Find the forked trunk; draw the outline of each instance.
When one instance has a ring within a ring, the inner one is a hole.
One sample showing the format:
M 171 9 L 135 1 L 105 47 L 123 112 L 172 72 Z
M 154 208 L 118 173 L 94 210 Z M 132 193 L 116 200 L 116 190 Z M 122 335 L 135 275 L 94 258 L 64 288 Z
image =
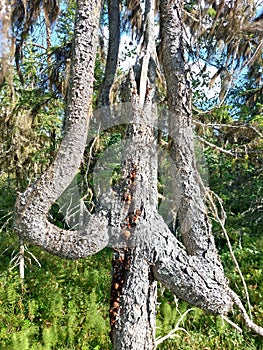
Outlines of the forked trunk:
M 157 211 L 158 204 L 157 177 L 158 170 L 157 151 L 157 113 L 152 104 L 154 94 L 156 58 L 154 38 L 154 0 L 147 0 L 145 4 L 145 41 L 139 61 L 141 65 L 135 80 L 131 71 L 128 83 L 130 87 L 130 104 L 121 107 L 126 115 L 127 132 L 122 154 L 122 175 L 118 190 L 111 190 L 112 198 L 107 193 L 103 193 L 97 209 L 86 226 L 74 231 L 60 229 L 48 221 L 48 212 L 50 208 L 72 180 L 80 164 L 85 146 L 89 120 L 94 66 L 96 51 L 96 33 L 98 29 L 101 1 L 79 0 L 78 5 L 67 112 L 67 125 L 62 142 L 54 162 L 35 184 L 29 187 L 26 192 L 19 196 L 16 206 L 16 224 L 19 234 L 52 253 L 66 258 L 77 259 L 95 253 L 109 244 L 114 247 L 113 269 L 110 312 L 112 341 L 115 350 L 151 350 L 155 348 L 156 279 L 179 297 L 193 305 L 216 314 L 225 314 L 232 308 L 233 296 L 229 290 L 222 266 L 219 261 L 205 210 L 202 188 L 195 165 L 191 116 L 191 102 L 190 89 L 183 55 L 182 38 L 181 1 L 164 0 L 160 2 L 161 42 L 163 53 L 163 67 L 167 88 L 167 100 L 170 111 L 169 117 L 170 157 L 174 163 L 174 181 L 172 190 L 176 199 L 178 219 L 184 244 L 179 243 Z M 109 91 L 116 66 L 116 60 L 109 71 L 109 83 L 101 104 L 107 104 Z M 117 4 L 116 0 L 108 3 Z M 107 119 L 108 115 L 101 113 Z

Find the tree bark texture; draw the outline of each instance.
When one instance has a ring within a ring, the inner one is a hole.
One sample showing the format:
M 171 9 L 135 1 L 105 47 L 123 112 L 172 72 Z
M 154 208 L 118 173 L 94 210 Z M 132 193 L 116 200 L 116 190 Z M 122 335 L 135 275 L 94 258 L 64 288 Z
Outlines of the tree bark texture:
M 140 75 L 136 83 L 133 74 L 130 75 L 130 85 L 133 92 L 131 96 L 132 105 L 126 138 L 128 143 L 124 149 L 122 169 L 123 171 L 122 182 L 119 193 L 122 198 L 124 215 L 122 219 L 121 230 L 127 246 L 114 252 L 110 315 L 111 319 L 111 338 L 115 350 L 130 350 L 145 349 L 149 350 L 155 348 L 155 327 L 157 292 L 157 283 L 153 275 L 152 266 L 146 258 L 147 253 L 144 249 L 145 238 L 138 236 L 136 228 L 141 220 L 147 220 L 153 210 L 157 210 L 158 203 L 157 176 L 158 165 L 156 137 L 154 127 L 157 127 L 157 114 L 152 104 L 155 89 L 154 82 L 155 68 L 153 64 L 154 30 L 154 0 L 147 0 L 145 6 L 146 27 L 145 32 L 145 45 L 141 59 Z
M 142 254 L 140 246 L 136 248 L 126 248 L 122 250 L 115 251 L 113 263 L 113 281 L 111 293 L 111 307 L 110 311 L 111 321 L 111 337 L 114 349 L 118 350 L 133 349 L 155 349 L 155 329 L 157 286 L 151 268 Z
M 203 197 L 201 181 L 200 177 L 196 168 L 191 107 L 191 89 L 188 77 L 187 65 L 185 61 L 182 38 L 181 1 L 165 1 L 160 2 L 161 19 L 160 17 L 162 52 L 162 56 L 164 72 L 167 85 L 167 90 L 169 113 L 170 154 L 174 165 L 174 175 L 173 173 L 175 195 L 177 199 L 178 206 L 177 210 L 180 224 L 180 229 L 185 246 L 188 253 L 209 259 L 213 262 L 218 263 L 216 249 L 211 231 L 211 226 L 208 221 Z
M 112 329 L 111 333 L 114 349 L 154 349 L 155 337 L 156 282 L 153 276 L 152 268 L 145 256 L 148 254 L 144 250 L 144 239 L 138 236 L 136 228 L 141 220 L 147 220 L 152 210 L 157 208 L 157 163 L 156 140 L 152 123 L 153 116 L 157 119 L 157 114 L 151 110 L 151 102 L 145 108 L 141 108 L 138 95 L 134 95 L 131 110 L 129 114 L 131 118 L 130 123 L 127 128 L 127 145 L 124 149 L 122 169 L 123 169 L 122 182 L 120 186 L 119 195 L 122 202 L 121 210 L 117 207 L 111 211 L 111 215 L 117 218 L 117 234 L 121 234 L 125 248 L 119 248 L 114 252 L 112 285 L 111 292 L 111 307 L 110 312 Z
M 51 253 L 68 258 L 78 258 L 95 253 L 107 245 L 107 222 L 104 211 L 100 213 L 81 231 L 69 231 L 61 229 L 52 224 L 48 220 L 48 212 L 51 206 L 72 181 L 79 167 L 85 147 L 89 122 L 92 113 L 91 104 L 93 89 L 94 63 L 96 55 L 97 35 L 100 15 L 101 1 L 97 0 L 79 0 L 77 4 L 75 30 L 73 46 L 70 85 L 67 102 L 65 133 L 54 162 L 35 184 L 31 185 L 23 194 L 19 195 L 16 204 L 15 217 L 16 227 L 22 237 L 28 238 L 35 244 L 40 246 Z

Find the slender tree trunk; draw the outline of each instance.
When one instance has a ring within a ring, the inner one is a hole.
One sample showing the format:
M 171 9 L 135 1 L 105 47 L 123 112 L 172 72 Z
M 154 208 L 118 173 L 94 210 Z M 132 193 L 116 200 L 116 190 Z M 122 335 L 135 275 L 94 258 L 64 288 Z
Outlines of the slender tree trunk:
M 98 99 L 98 107 L 108 106 L 110 103 L 110 92 L 115 76 L 118 62 L 118 58 L 120 38 L 120 4 L 119 0 L 108 0 L 108 9 L 109 31 L 109 42 L 107 58 L 105 73 Z

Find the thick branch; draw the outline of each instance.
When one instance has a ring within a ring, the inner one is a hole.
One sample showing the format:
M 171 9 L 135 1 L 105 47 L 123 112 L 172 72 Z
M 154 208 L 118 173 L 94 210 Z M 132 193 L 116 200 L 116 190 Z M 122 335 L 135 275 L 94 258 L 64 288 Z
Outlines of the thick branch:
M 164 228 L 155 243 L 155 250 L 156 260 L 154 264 L 155 277 L 174 293 L 192 304 L 212 312 L 222 314 L 230 310 L 232 303 L 237 304 L 242 313 L 247 325 L 262 336 L 262 328 L 254 324 L 248 317 L 240 301 L 227 285 L 222 267 L 217 254 L 206 212 L 203 198 L 204 194 L 203 186 L 197 172 L 194 154 L 191 107 L 191 93 L 183 51 L 182 36 L 181 2 L 165 0 L 160 3 L 161 13 L 161 32 L 163 55 L 163 65 L 167 85 L 168 103 L 171 114 L 169 120 L 169 127 L 171 156 L 174 161 L 175 195 L 182 197 L 178 204 L 178 213 L 181 231 L 188 255 L 183 251 L 178 250 L 172 237 L 168 238 L 169 232 Z M 166 242 L 170 242 L 166 254 L 162 255 L 165 249 L 160 247 Z M 155 226 L 161 227 L 160 220 Z M 156 236 L 153 230 L 152 235 Z
M 228 295 L 229 288 L 221 264 L 216 264 L 212 263 L 208 256 L 204 255 L 204 257 L 189 256 L 171 232 L 158 213 L 152 213 L 152 216 L 138 225 L 134 241 L 130 244 L 136 246 L 140 244 L 142 248 L 141 251 L 145 254 L 144 257 L 152 266 L 155 278 L 176 295 L 191 304 L 215 314 L 226 314 L 232 307 L 232 298 Z
M 81 230 L 77 231 L 73 231 L 61 229 L 48 221 L 45 215 L 39 212 L 40 208 L 38 207 L 31 206 L 23 212 L 20 211 L 16 219 L 16 225 L 19 235 L 29 240 L 52 254 L 69 259 L 78 259 L 96 253 L 108 245 L 108 222 L 103 212 L 96 215 L 92 215 L 90 220 L 86 226 Z
M 52 253 L 62 256 L 71 258 L 91 254 L 105 246 L 107 241 L 106 219 L 101 220 L 100 215 L 88 225 L 92 232 L 89 237 L 86 230 L 82 232 L 74 232 L 62 230 L 48 222 L 47 216 L 51 206 L 72 181 L 79 167 L 85 147 L 91 109 L 92 89 L 97 39 L 101 0 L 80 0 L 77 7 L 71 71 L 70 87 L 67 99 L 66 122 L 65 133 L 56 157 L 53 163 L 45 173 L 17 199 L 15 214 L 16 229 L 23 236 Z M 101 229 L 103 238 L 99 239 Z M 102 225 L 97 225 L 99 220 Z

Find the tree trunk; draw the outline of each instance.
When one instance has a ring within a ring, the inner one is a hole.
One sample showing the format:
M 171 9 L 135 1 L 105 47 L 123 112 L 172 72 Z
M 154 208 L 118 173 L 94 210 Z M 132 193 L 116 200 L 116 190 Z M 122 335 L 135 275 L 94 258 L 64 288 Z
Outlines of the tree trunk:
M 144 258 L 140 246 L 136 248 L 127 248 L 120 251 L 115 251 L 113 263 L 113 281 L 111 293 L 111 307 L 110 311 L 111 319 L 111 325 L 112 329 L 111 334 L 112 343 L 115 350 L 137 350 L 145 349 L 149 350 L 155 348 L 155 329 L 157 286 L 150 267 L 148 263 Z
M 131 74 L 129 84 L 131 88 L 131 109 L 129 115 L 129 124 L 127 130 L 127 145 L 124 150 L 122 167 L 123 175 L 119 194 L 123 201 L 123 220 L 121 227 L 125 248 L 115 250 L 113 258 L 113 273 L 111 291 L 111 306 L 110 310 L 111 326 L 111 339 L 115 350 L 148 350 L 155 349 L 155 327 L 157 292 L 157 283 L 154 278 L 151 265 L 145 258 L 148 254 L 144 241 L 136 228 L 141 220 L 148 220 L 153 210 L 157 210 L 158 203 L 157 180 L 157 147 L 154 127 L 157 127 L 157 112 L 152 105 L 155 89 L 155 70 L 153 58 L 155 45 L 154 40 L 154 0 L 147 0 L 145 6 L 146 27 L 145 32 L 145 44 L 141 59 L 140 75 L 136 83 L 133 74 Z
M 155 349 L 155 317 L 156 295 L 156 282 L 153 277 L 151 266 L 145 257 L 149 253 L 143 250 L 148 247 L 144 244 L 145 238 L 141 237 L 136 229 L 140 221 L 148 220 L 153 209 L 157 209 L 157 163 L 156 140 L 153 125 L 158 123 L 152 118 L 157 118 L 156 112 L 151 110 L 151 102 L 147 103 L 142 110 L 139 101 L 139 96 L 134 96 L 130 112 L 130 124 L 127 131 L 127 145 L 124 149 L 123 160 L 123 172 L 122 183 L 120 187 L 119 194 L 123 202 L 120 219 L 120 209 L 115 214 L 112 210 L 112 215 L 116 215 L 120 221 L 120 230 L 125 248 L 120 248 L 115 251 L 113 262 L 113 273 L 111 293 L 111 308 L 110 312 L 112 329 L 111 334 L 114 349 Z

